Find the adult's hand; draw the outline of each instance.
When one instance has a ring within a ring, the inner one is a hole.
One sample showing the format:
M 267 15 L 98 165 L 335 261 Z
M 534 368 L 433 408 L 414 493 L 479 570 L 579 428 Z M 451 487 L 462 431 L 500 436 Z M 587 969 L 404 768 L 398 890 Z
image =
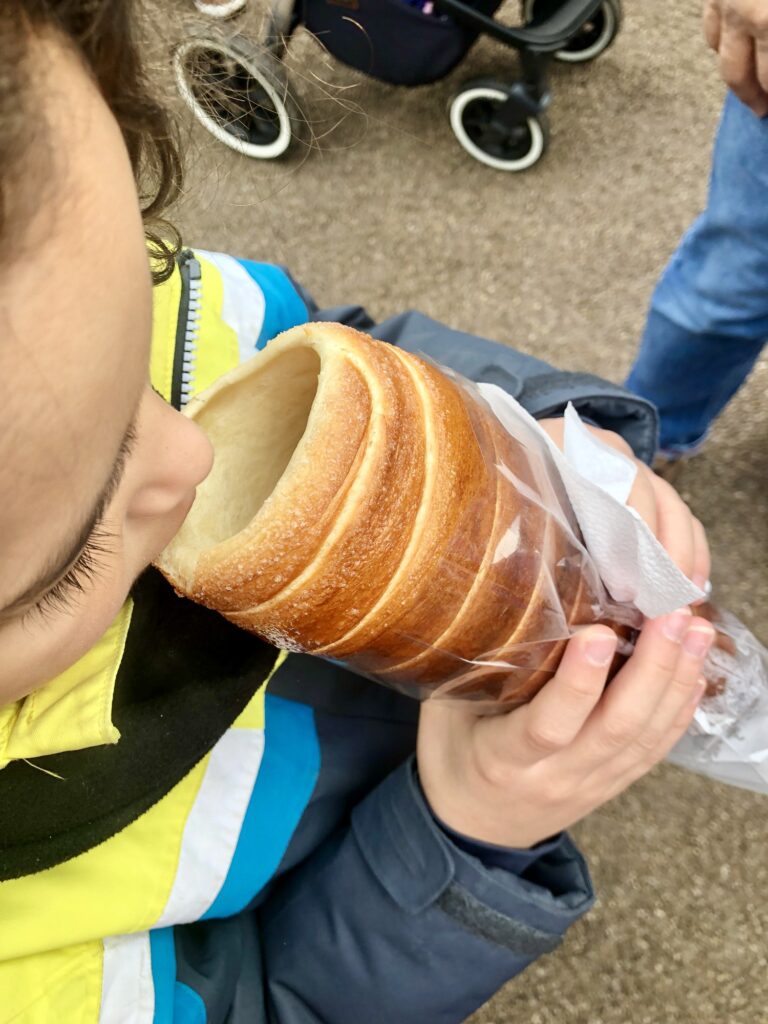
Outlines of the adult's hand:
M 760 117 L 768 116 L 768 0 L 705 0 L 703 23 L 704 31 L 708 44 L 719 56 L 720 73 L 733 92 Z
M 509 847 L 527 848 L 573 824 L 624 790 L 661 760 L 687 729 L 704 688 L 700 677 L 704 657 L 714 635 L 712 625 L 685 610 L 645 623 L 633 654 L 605 689 L 607 675 L 617 638 L 606 626 L 587 627 L 570 640 L 556 674 L 528 705 L 495 717 L 479 717 L 471 707 L 430 699 L 421 706 L 418 742 L 419 775 L 424 793 L 435 814 L 452 829 L 478 840 Z

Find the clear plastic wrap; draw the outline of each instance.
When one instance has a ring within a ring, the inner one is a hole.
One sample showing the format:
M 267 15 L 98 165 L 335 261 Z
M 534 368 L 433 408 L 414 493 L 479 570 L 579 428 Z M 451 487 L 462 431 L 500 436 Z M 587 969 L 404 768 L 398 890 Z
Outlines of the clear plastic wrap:
M 621 638 L 613 672 L 629 654 L 644 616 L 669 611 L 699 594 L 674 566 L 644 525 L 593 482 L 586 492 L 538 425 L 508 396 L 490 386 L 478 386 L 445 369 L 336 325 L 315 324 L 295 329 L 270 344 L 267 351 L 187 407 L 215 442 L 216 462 L 185 525 L 159 563 L 177 589 L 281 647 L 334 660 L 378 682 L 421 699 L 470 699 L 483 713 L 506 711 L 530 700 L 556 671 L 567 641 L 580 627 L 599 622 L 612 626 Z M 679 757 L 700 770 L 715 749 L 750 731 L 755 712 L 768 718 L 768 674 L 764 649 L 742 624 L 726 614 L 713 613 L 720 636 L 705 668 L 710 687 L 697 716 L 697 734 Z M 768 751 L 750 739 L 749 759 L 768 775 Z M 614 535 L 602 529 L 618 509 L 625 520 Z M 634 572 L 635 591 L 623 586 Z M 273 396 L 279 386 L 280 416 Z
M 669 762 L 726 783 L 768 794 L 768 652 L 749 629 L 732 614 L 711 605 L 697 608 L 697 613 L 709 618 L 717 630 L 717 639 L 706 662 L 707 692 L 696 712 L 694 723 L 668 757 Z

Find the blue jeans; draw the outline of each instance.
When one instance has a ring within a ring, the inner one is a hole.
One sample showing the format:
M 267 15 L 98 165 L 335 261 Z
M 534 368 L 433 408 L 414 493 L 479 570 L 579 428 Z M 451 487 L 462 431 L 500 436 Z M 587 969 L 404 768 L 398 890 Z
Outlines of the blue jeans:
M 682 239 L 654 291 L 641 345 L 626 386 L 654 403 L 659 409 L 661 423 L 660 448 L 673 455 L 695 450 L 703 441 L 712 422 L 747 377 L 768 337 L 768 118 L 760 119 L 729 92 L 715 143 L 707 207 Z

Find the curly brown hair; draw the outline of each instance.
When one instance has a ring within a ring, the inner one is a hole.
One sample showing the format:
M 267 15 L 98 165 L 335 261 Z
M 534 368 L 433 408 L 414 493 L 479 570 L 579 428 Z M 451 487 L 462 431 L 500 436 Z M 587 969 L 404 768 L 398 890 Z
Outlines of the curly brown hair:
M 7 193 L 12 174 L 20 167 L 29 142 L 29 76 L 35 72 L 28 58 L 30 41 L 36 34 L 54 30 L 78 53 L 116 119 L 124 139 L 136 179 L 156 283 L 169 277 L 181 242 L 175 230 L 160 217 L 178 195 L 182 181 L 182 167 L 173 124 L 163 106 L 154 99 L 141 61 L 138 31 L 140 13 L 137 0 L 4 0 L 0 9 L 0 231 L 5 231 L 10 214 Z

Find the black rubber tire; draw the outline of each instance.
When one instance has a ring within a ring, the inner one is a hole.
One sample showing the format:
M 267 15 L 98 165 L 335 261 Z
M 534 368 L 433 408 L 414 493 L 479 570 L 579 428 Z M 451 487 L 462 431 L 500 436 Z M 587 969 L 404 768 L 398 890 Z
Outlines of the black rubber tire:
M 490 125 L 494 105 L 505 102 L 509 89 L 490 79 L 478 79 L 466 83 L 455 93 L 448 105 L 449 122 L 458 142 L 469 155 L 487 166 L 510 173 L 517 173 L 533 167 L 545 153 L 549 143 L 549 126 L 544 114 L 528 117 L 525 122 L 504 136 L 484 125 Z
M 562 49 L 553 54 L 554 58 L 565 63 L 586 63 L 596 59 L 612 45 L 621 28 L 623 13 L 621 0 L 603 0 L 601 6 L 593 17 L 587 21 L 576 36 Z M 523 12 L 526 23 L 533 19 L 536 7 L 543 0 L 525 0 Z

